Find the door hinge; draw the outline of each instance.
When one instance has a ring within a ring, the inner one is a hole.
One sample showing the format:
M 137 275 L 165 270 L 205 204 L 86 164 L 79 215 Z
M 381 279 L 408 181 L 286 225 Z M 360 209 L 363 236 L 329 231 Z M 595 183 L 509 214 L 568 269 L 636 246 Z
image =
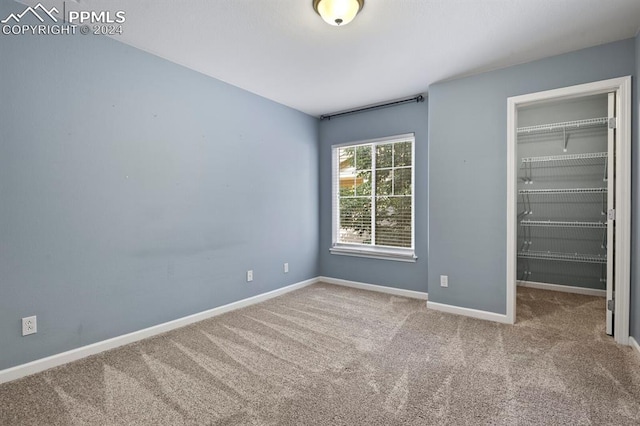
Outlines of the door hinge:
M 613 313 L 615 310 L 614 300 L 612 299 L 607 301 L 607 309 Z
M 608 220 L 616 220 L 616 214 L 615 209 L 611 208 L 613 209 L 609 209 L 607 215 Z
M 608 121 L 608 128 L 611 129 L 616 129 L 617 125 L 617 121 L 616 117 L 610 117 Z

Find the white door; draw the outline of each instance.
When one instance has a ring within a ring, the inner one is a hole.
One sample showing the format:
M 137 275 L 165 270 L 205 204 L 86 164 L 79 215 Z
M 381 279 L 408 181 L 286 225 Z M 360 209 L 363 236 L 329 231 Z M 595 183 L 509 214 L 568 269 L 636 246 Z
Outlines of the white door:
M 607 215 L 607 266 L 606 289 L 607 294 L 606 301 L 606 334 L 613 335 L 614 326 L 615 286 L 614 272 L 615 258 L 615 188 L 616 142 L 616 128 L 615 93 L 608 93 L 608 111 L 609 123 L 607 135 L 608 139 L 607 194 L 607 206 L 608 210 Z

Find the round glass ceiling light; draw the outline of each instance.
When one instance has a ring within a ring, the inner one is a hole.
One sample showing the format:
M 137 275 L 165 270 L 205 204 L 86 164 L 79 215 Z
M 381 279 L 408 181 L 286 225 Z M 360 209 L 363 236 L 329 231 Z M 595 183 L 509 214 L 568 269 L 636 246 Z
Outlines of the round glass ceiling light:
M 313 8 L 322 18 L 327 23 L 334 26 L 343 26 L 351 22 L 364 6 L 364 0 L 313 0 Z

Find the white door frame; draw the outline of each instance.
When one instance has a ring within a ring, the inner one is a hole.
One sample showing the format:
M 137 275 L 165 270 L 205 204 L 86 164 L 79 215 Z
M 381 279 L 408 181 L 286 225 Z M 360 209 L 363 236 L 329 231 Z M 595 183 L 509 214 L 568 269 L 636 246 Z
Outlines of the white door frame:
M 516 168 L 517 156 L 517 108 L 555 100 L 561 100 L 612 92 L 616 92 L 617 125 L 616 168 L 616 185 L 615 272 L 615 314 L 614 333 L 615 341 L 620 344 L 629 345 L 630 260 L 631 226 L 631 76 L 618 78 L 534 93 L 507 98 L 507 251 L 506 310 L 507 322 L 513 324 L 516 318 L 517 222 L 516 218 L 517 202 Z

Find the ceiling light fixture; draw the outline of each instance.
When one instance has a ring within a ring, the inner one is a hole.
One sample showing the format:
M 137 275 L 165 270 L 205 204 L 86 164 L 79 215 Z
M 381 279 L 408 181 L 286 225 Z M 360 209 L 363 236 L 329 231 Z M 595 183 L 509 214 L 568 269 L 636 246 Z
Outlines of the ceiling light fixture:
M 364 0 L 313 0 L 313 8 L 322 18 L 327 23 L 334 26 L 343 26 L 351 22 L 364 6 Z

